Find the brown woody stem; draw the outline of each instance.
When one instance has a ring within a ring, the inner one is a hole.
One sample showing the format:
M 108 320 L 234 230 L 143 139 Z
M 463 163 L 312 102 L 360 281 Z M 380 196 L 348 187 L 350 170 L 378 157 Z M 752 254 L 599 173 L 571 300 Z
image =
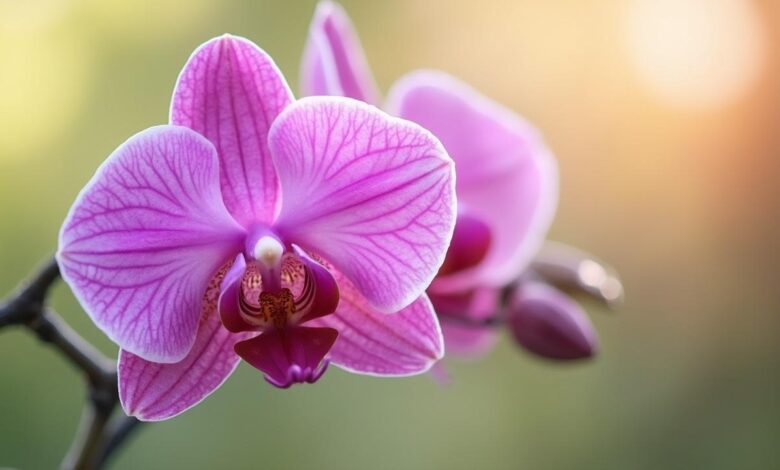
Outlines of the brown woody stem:
M 60 276 L 56 260 L 52 258 L 0 305 L 0 328 L 17 325 L 25 327 L 37 336 L 39 340 L 51 345 L 77 369 L 83 373 L 87 383 L 87 400 L 78 430 L 68 453 L 61 464 L 61 469 L 99 469 L 137 426 L 138 420 L 121 415 L 111 418 L 119 401 L 116 368 L 114 363 L 86 341 L 45 303 L 51 286 Z

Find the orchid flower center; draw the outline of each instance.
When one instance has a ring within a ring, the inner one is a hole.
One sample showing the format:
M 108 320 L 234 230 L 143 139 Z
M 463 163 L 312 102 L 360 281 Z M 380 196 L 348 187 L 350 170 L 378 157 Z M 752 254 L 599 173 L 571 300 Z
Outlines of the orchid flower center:
M 274 237 L 265 235 L 261 237 L 254 246 L 253 252 L 254 258 L 258 261 L 265 267 L 269 269 L 277 269 L 281 262 L 282 256 L 284 252 L 284 247 L 279 240 Z
M 246 256 L 248 263 L 256 266 L 262 281 L 262 288 L 265 292 L 278 293 L 281 289 L 281 266 L 283 257 L 285 253 L 285 248 L 281 240 L 269 231 L 261 229 L 259 236 L 249 238 L 248 242 L 256 237 L 254 244 L 247 250 Z
M 300 323 L 304 314 L 308 312 L 312 298 L 308 293 L 316 288 L 316 280 L 307 274 L 302 262 L 297 255 L 285 252 L 284 247 L 274 239 L 267 237 L 259 240 L 253 253 L 257 257 L 249 260 L 240 281 L 238 292 L 239 315 L 247 325 L 247 329 L 283 328 Z
M 265 329 L 269 327 L 284 328 L 295 313 L 295 299 L 289 288 L 281 288 L 276 292 L 263 291 L 261 277 L 253 273 L 243 276 L 241 287 L 239 291 L 239 310 L 241 317 L 247 324 Z
M 249 233 L 244 253 L 238 255 L 221 284 L 219 311 L 224 326 L 232 332 L 261 332 L 258 336 L 236 344 L 236 351 L 240 356 L 265 373 L 268 381 L 278 387 L 285 388 L 295 383 L 314 382 L 321 376 L 328 364 L 326 355 L 337 338 L 337 332 L 330 328 L 300 326 L 306 321 L 335 312 L 339 296 L 335 278 L 323 264 L 295 245 L 287 244 L 269 229 L 261 228 Z

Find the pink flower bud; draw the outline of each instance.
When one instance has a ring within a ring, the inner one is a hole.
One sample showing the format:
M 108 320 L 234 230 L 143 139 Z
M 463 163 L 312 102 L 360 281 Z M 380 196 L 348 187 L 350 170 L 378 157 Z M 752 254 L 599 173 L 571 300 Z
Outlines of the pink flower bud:
M 529 282 L 519 286 L 511 296 L 507 309 L 507 324 L 517 342 L 530 352 L 546 358 L 564 360 L 589 358 L 594 355 L 598 347 L 598 339 L 593 326 L 583 309 L 565 294 L 545 284 L 537 282 Z

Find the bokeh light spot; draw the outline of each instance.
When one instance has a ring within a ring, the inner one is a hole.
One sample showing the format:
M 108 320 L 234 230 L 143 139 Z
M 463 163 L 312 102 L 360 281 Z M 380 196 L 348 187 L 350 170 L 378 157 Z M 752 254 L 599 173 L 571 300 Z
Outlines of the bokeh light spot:
M 139 1 L 111 0 L 85 0 L 86 10 L 97 26 L 112 37 L 131 41 L 135 44 L 152 42 L 168 39 L 189 31 L 208 22 L 215 9 L 216 2 L 212 0 L 191 0 L 187 1 L 173 0 Z
M 0 91 L 0 126 L 3 130 L 0 134 L 0 162 L 25 158 L 47 147 L 70 127 L 83 102 L 90 73 L 88 55 L 82 40 L 73 35 L 53 33 L 49 31 L 30 32 L 24 29 L 0 29 Z
M 630 56 L 644 84 L 662 99 L 676 106 L 698 108 L 709 108 L 729 103 L 743 95 L 755 81 L 763 64 L 766 47 L 766 34 L 754 4 L 748 0 L 633 0 L 626 16 L 626 30 Z

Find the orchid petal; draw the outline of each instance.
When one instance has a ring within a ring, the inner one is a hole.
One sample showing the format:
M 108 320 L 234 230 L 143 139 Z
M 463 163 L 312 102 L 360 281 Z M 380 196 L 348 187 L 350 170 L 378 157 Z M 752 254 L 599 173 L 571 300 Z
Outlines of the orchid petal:
M 270 223 L 275 214 L 279 199 L 277 178 L 269 155 L 267 136 L 272 121 L 294 99 L 284 78 L 270 57 L 253 43 L 243 38 L 226 35 L 206 42 L 193 53 L 180 75 L 174 92 L 170 115 L 171 123 L 189 127 L 209 139 L 217 149 L 220 160 L 221 187 L 226 206 L 232 215 L 245 226 L 258 222 Z
M 458 176 L 457 188 L 459 203 L 473 215 L 479 218 L 491 228 L 491 247 L 483 262 L 471 269 L 438 279 L 433 289 L 443 291 L 460 290 L 482 284 L 497 286 L 510 282 L 523 270 L 540 246 L 552 220 L 557 202 L 557 169 L 555 161 L 536 130 L 520 117 L 483 96 L 467 85 L 443 73 L 421 70 L 403 78 L 392 88 L 388 102 L 388 112 L 416 122 L 436 134 L 456 163 Z
M 332 1 L 320 1 L 311 24 L 301 66 L 301 92 L 303 96 L 325 95 L 334 96 L 345 96 L 372 104 L 379 104 L 380 95 L 356 32 L 347 14 L 341 6 Z
M 157 421 L 167 419 L 182 413 L 200 402 L 218 388 L 232 373 L 240 361 L 233 348 L 235 343 L 248 337 L 247 335 L 229 333 L 222 325 L 216 310 L 216 304 L 219 291 L 219 276 L 215 276 L 207 293 L 207 300 L 201 320 L 195 344 L 183 361 L 171 364 L 163 364 L 147 361 L 124 350 L 120 351 L 118 366 L 120 401 L 125 412 L 144 421 Z
M 430 298 L 439 317 L 448 354 L 471 359 L 476 359 L 490 352 L 498 337 L 496 329 L 486 324 L 483 326 L 479 323 L 496 316 L 499 309 L 499 302 L 500 290 L 493 288 L 483 287 L 468 292 L 448 295 L 430 294 Z
M 330 359 L 336 365 L 350 372 L 369 375 L 384 376 L 404 376 L 420 374 L 430 369 L 444 354 L 444 342 L 438 320 L 428 297 L 424 294 L 407 307 L 393 314 L 382 313 L 373 308 L 348 281 L 337 275 L 341 294 L 341 301 L 335 313 L 317 319 L 307 324 L 330 327 L 339 331 L 339 337 L 331 350 Z
M 452 239 L 443 264 L 438 273 L 439 277 L 463 270 L 479 264 L 487 254 L 491 244 L 491 232 L 489 227 L 480 219 L 462 210 L 458 215 Z
M 497 330 L 490 328 L 476 328 L 443 321 L 441 326 L 448 354 L 448 359 L 456 356 L 463 359 L 475 360 L 483 357 L 493 350 L 498 338 L 498 334 Z
M 236 344 L 235 349 L 236 353 L 254 367 L 264 372 L 267 381 L 278 388 L 287 388 L 296 383 L 315 383 L 324 372 L 328 363 L 322 360 L 331 348 L 338 335 L 336 330 L 329 328 L 315 328 L 294 326 L 280 329 L 271 329 L 254 338 Z
M 293 245 L 293 249 L 304 268 L 303 286 L 296 299 L 296 311 L 302 314 L 300 321 L 302 323 L 332 313 L 338 307 L 340 296 L 338 285 L 332 273 L 324 266 L 312 258 L 298 246 Z
M 239 299 L 242 279 L 246 268 L 246 262 L 243 254 L 239 253 L 221 283 L 221 292 L 218 301 L 218 309 L 222 322 L 226 329 L 232 332 L 239 332 L 254 329 L 249 325 L 242 319 L 240 314 Z
M 312 97 L 300 100 L 286 109 L 272 126 L 269 140 L 285 199 L 275 228 L 285 239 L 321 256 L 343 273 L 377 309 L 387 312 L 400 310 L 421 295 L 441 265 L 452 234 L 455 218 L 454 172 L 452 162 L 435 137 L 415 124 L 391 117 L 371 106 L 345 98 Z
M 213 146 L 204 138 L 186 127 L 160 126 L 143 131 L 129 139 L 110 156 L 78 196 L 61 229 L 57 258 L 64 278 L 83 307 L 100 329 L 122 348 L 145 359 L 157 362 L 177 362 L 184 358 L 194 343 L 204 294 L 209 280 L 220 265 L 241 247 L 242 230 L 230 216 L 220 198 L 218 162 Z

